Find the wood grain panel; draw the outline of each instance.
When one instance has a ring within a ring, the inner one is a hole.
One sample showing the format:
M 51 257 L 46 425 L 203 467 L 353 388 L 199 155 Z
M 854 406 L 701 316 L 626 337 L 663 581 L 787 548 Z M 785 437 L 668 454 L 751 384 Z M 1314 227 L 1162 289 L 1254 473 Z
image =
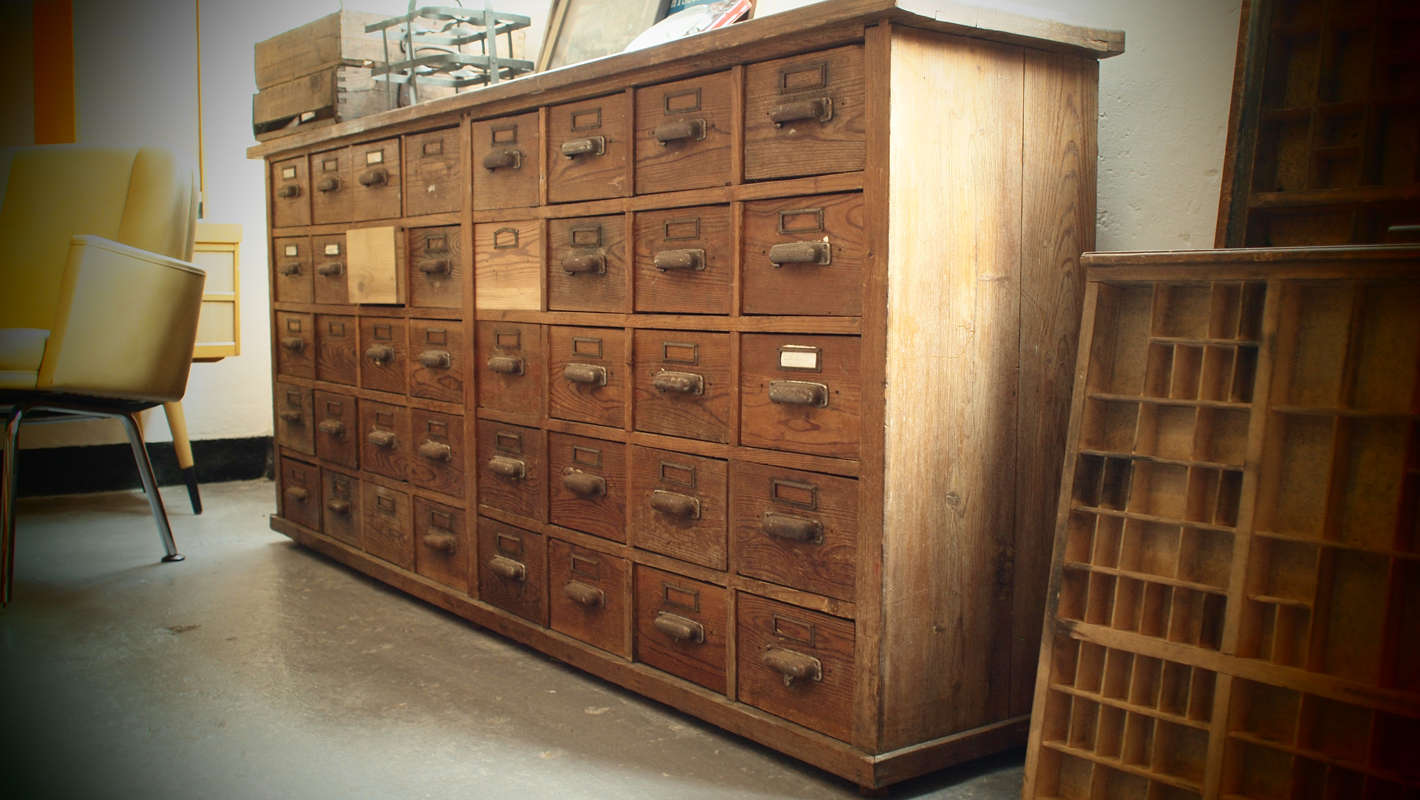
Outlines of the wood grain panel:
M 624 425 L 627 376 L 626 339 L 625 331 L 620 329 L 549 326 L 549 416 L 570 420 L 619 428 Z M 589 382 L 580 380 L 589 369 L 602 371 Z
M 315 390 L 313 397 L 313 417 L 315 429 L 315 452 L 321 460 L 353 470 L 359 469 L 360 437 L 360 426 L 356 398 L 327 391 Z
M 362 481 L 364 496 L 364 506 L 362 513 L 364 528 L 363 540 L 366 553 L 413 572 L 414 550 L 411 498 L 408 493 L 386 487 L 370 481 Z
M 634 407 L 634 428 L 640 431 L 719 442 L 728 442 L 732 383 L 729 334 L 682 331 L 636 330 L 634 334 L 633 361 Z M 693 385 L 678 383 L 687 380 Z
M 742 244 L 742 309 L 745 314 L 855 316 L 861 314 L 866 224 L 862 193 L 852 193 L 749 202 L 744 204 Z M 772 252 L 775 246 L 806 245 L 827 246 L 827 261 L 775 263 L 771 258 L 788 257 Z
M 462 167 L 459 128 L 452 127 L 405 136 L 402 147 L 405 163 L 404 175 L 406 195 L 404 216 L 415 216 L 458 211 L 461 205 L 462 189 L 460 182 Z
M 863 170 L 866 159 L 863 46 L 852 46 L 749 65 L 746 69 L 745 150 L 745 179 L 752 180 Z M 796 119 L 777 124 L 772 120 L 792 109 Z M 815 106 L 811 114 L 807 104 Z
M 358 549 L 363 549 L 363 527 L 362 523 L 363 497 L 359 479 L 338 471 L 322 468 L 323 533 L 335 539 Z
M 631 192 L 627 182 L 627 166 L 631 151 L 631 129 L 628 94 L 620 93 L 603 97 L 552 106 L 548 110 L 547 151 L 547 181 L 548 203 L 560 203 L 626 196 Z M 564 145 L 591 140 L 599 152 L 569 156 L 564 154 Z
M 730 288 L 733 265 L 733 246 L 729 206 L 704 206 L 639 212 L 634 215 L 634 253 L 633 258 L 635 311 L 640 312 L 699 314 L 728 314 L 731 306 Z M 659 255 L 693 250 L 697 269 L 658 268 L 655 263 Z
M 359 317 L 360 385 L 364 388 L 401 395 L 407 394 L 408 353 L 407 338 L 407 320 L 393 317 L 363 317 Z
M 844 458 L 856 458 L 859 451 L 860 410 L 862 389 L 860 383 L 860 341 L 858 337 L 801 335 L 746 334 L 741 337 L 741 445 L 769 448 Z M 819 385 L 822 404 L 778 402 L 770 398 L 773 389 Z
M 350 146 L 351 169 L 354 179 L 352 190 L 352 217 L 355 222 L 396 218 L 401 216 L 402 168 L 400 154 L 399 140 L 395 138 Z
M 548 221 L 548 309 L 562 311 L 627 312 L 627 298 L 626 216 L 621 214 L 607 216 L 554 219 Z M 585 267 L 588 258 L 597 261 L 594 271 L 577 271 Z
M 313 266 L 310 238 L 304 237 L 280 237 L 272 239 L 272 261 L 274 276 L 274 298 L 280 302 L 309 303 L 313 301 Z
M 277 374 L 311 379 L 315 379 L 315 323 L 313 314 L 277 311 L 275 315 L 275 330 L 276 370 Z
M 473 207 L 480 210 L 530 207 L 538 204 L 541 143 L 538 112 L 515 116 L 473 121 L 472 126 L 472 141 Z
M 478 376 L 476 383 L 478 406 L 517 415 L 534 422 L 541 417 L 542 399 L 546 378 L 543 338 L 544 327 L 536 324 L 480 320 L 476 324 L 475 368 Z
M 552 523 L 623 543 L 627 541 L 626 524 L 626 507 L 628 492 L 626 480 L 626 446 L 622 443 L 558 433 L 549 433 L 549 467 L 550 513 Z M 601 480 L 601 487 L 588 486 L 587 476 Z
M 477 527 L 478 551 L 477 583 L 479 599 L 542 626 L 547 626 L 547 602 L 548 594 L 546 537 L 540 534 L 480 516 Z
M 408 481 L 417 486 L 458 498 L 464 497 L 465 466 L 468 455 L 464 445 L 464 422 L 462 417 L 418 409 L 410 409 L 410 438 L 407 474 Z
M 465 270 L 460 226 L 440 226 L 428 228 L 412 228 L 407 231 L 409 273 L 408 286 L 409 304 L 414 307 L 449 308 L 461 308 Z
M 415 556 L 415 572 L 459 592 L 467 592 L 469 584 L 469 568 L 473 547 L 473 536 L 467 528 L 465 513 L 463 509 L 434 502 L 416 495 L 413 499 L 414 550 Z
M 311 213 L 310 224 L 320 225 L 351 222 L 353 218 L 353 175 L 350 158 L 351 154 L 349 147 L 316 153 L 310 156 L 310 170 L 312 178 Z
M 356 316 L 316 314 L 315 318 L 316 328 L 316 379 L 354 386 L 358 379 L 359 357 L 358 353 L 359 333 Z
M 409 409 L 403 406 L 366 400 L 361 400 L 358 404 L 360 425 L 359 430 L 361 451 L 360 460 L 364 470 L 401 482 L 407 480 L 408 463 L 412 452 Z
M 405 253 L 403 230 L 393 226 L 348 229 L 346 233 L 347 249 L 347 293 L 352 303 L 366 304 L 402 305 L 406 298 Z
M 455 320 L 435 320 L 409 319 L 408 324 L 409 362 L 409 396 L 460 404 L 464 403 L 464 382 L 466 374 L 463 324 Z
M 479 224 L 474 226 L 475 308 L 479 310 L 508 309 L 539 310 L 543 308 L 542 277 L 543 259 L 542 222 L 537 220 Z
M 291 520 L 316 530 L 320 529 L 322 518 L 320 469 L 314 465 L 286 457 L 281 463 L 280 476 L 280 506 L 282 515 Z
M 547 519 L 547 462 L 545 433 L 538 429 L 507 425 L 482 419 L 477 426 L 478 503 L 542 522 Z
M 279 228 L 310 225 L 312 220 L 311 213 L 310 180 L 305 157 L 270 162 L 271 207 L 271 223 L 273 228 Z
M 635 619 L 635 659 L 718 692 L 725 692 L 727 671 L 728 593 L 724 588 L 637 564 L 635 571 L 633 600 Z
M 722 460 L 632 446 L 631 485 L 628 493 L 631 545 L 716 570 L 725 570 L 727 565 L 727 490 L 728 484 L 727 463 Z
M 348 286 L 349 276 L 346 239 L 344 233 L 311 236 L 311 248 L 313 263 L 314 302 L 321 304 L 350 304 L 350 299 Z
M 550 628 L 623 658 L 630 657 L 630 645 L 627 625 L 630 608 L 629 588 L 630 565 L 623 559 L 574 545 L 552 538 L 547 545 L 549 586 Z
M 736 594 L 738 700 L 846 742 L 851 737 L 854 676 L 854 623 L 741 592 Z M 784 673 L 771 667 L 778 659 L 816 663 L 804 677 L 786 681 Z
M 275 440 L 277 444 L 308 455 L 315 455 L 313 400 L 311 388 L 278 382 L 273 385 L 273 399 L 275 406 Z
M 853 602 L 857 564 L 858 484 L 857 480 L 736 461 L 730 464 L 731 493 L 731 538 L 738 574 Z M 782 533 L 785 523 L 810 524 L 815 530 L 808 540 L 791 539 Z
M 732 129 L 730 72 L 722 72 L 659 85 L 640 88 L 635 91 L 636 120 L 635 143 L 635 191 L 642 194 L 729 185 L 731 181 L 730 164 Z M 685 137 L 666 140 L 662 138 L 673 134 Z

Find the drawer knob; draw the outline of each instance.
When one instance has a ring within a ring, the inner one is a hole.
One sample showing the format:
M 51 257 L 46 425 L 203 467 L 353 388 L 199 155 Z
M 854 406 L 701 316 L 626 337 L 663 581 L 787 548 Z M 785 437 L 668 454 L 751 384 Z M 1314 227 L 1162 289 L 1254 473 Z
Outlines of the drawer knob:
M 822 123 L 829 122 L 833 117 L 833 103 L 831 98 L 825 97 L 782 104 L 774 107 L 768 112 L 768 116 L 776 128 L 781 126 L 785 123 L 806 120 L 816 120 Z
M 489 470 L 499 477 L 510 480 L 523 480 L 526 476 L 526 463 L 520 460 L 501 456 L 494 456 L 489 460 L 488 465 Z
M 688 249 L 684 250 L 672 250 L 660 251 L 655 254 L 652 265 L 659 271 L 677 270 L 704 271 L 706 264 L 705 253 L 703 249 Z
M 768 394 L 770 401 L 776 404 L 811 406 L 822 408 L 828 406 L 828 387 L 824 384 L 800 381 L 770 381 Z
M 606 386 L 606 369 L 600 366 L 583 364 L 568 364 L 563 371 L 563 375 L 566 380 L 576 383 L 595 386 Z
M 601 589 L 576 581 L 565 584 L 563 591 L 565 596 L 574 602 L 589 608 L 598 608 L 605 607 L 605 594 Z
M 668 516 L 691 520 L 698 520 L 701 515 L 701 507 L 698 498 L 658 489 L 653 491 L 649 501 L 650 507 L 657 512 Z
M 449 351 L 433 350 L 425 350 L 420 352 L 417 358 L 420 364 L 428 368 L 449 368 L 451 365 L 451 354 Z
M 378 168 L 362 173 L 359 177 L 359 183 L 364 186 L 371 187 L 383 185 L 387 183 L 388 179 L 388 171 L 384 168 Z
M 767 536 L 798 542 L 821 544 L 823 540 L 823 526 L 821 521 L 766 511 L 762 520 L 762 530 Z
M 814 241 L 812 242 L 797 242 L 776 244 L 770 248 L 768 255 L 769 261 L 773 267 L 778 268 L 784 264 L 795 263 L 823 265 L 829 265 L 831 261 L 831 245 L 825 241 Z
M 391 449 L 395 447 L 397 443 L 396 435 L 392 431 L 374 430 L 367 435 L 367 442 L 377 447 L 387 449 Z
M 418 266 L 419 271 L 427 275 L 445 274 L 449 274 L 451 270 L 451 260 L 444 258 L 439 259 L 429 259 L 421 261 Z
M 659 612 L 653 622 L 653 628 L 669 637 L 678 641 L 700 644 L 704 642 L 704 626 L 690 619 L 664 612 Z
M 561 263 L 563 271 L 569 274 L 604 274 L 606 270 L 606 264 L 605 257 L 600 255 L 586 255 L 575 254 L 564 257 Z
M 282 346 L 293 353 L 298 353 L 304 350 L 305 346 L 305 339 L 301 337 L 284 337 L 282 340 Z
M 384 345 L 373 345 L 365 350 L 365 356 L 372 361 L 378 363 L 382 363 L 393 360 L 395 353 L 392 347 Z
M 452 450 L 450 445 L 430 440 L 425 440 L 418 448 L 419 455 L 431 461 L 439 461 L 448 462 L 452 461 Z
M 704 379 L 700 374 L 666 371 L 662 370 L 653 377 L 653 387 L 661 392 L 673 392 L 685 394 L 704 395 Z
M 487 367 L 490 371 L 501 374 L 520 376 L 524 374 L 524 362 L 521 357 L 507 356 L 492 356 L 487 363 Z
M 351 505 L 348 501 L 340 500 L 331 500 L 326 503 L 326 509 L 335 514 L 345 516 L 349 515 L 351 510 Z
M 595 136 L 571 140 L 561 144 L 561 151 L 566 158 L 571 159 L 583 155 L 595 155 L 599 156 L 605 154 L 605 138 L 601 136 Z
M 299 423 L 302 419 L 302 415 L 301 411 L 293 409 L 284 409 L 279 412 L 280 419 L 288 423 Z
M 791 686 L 795 680 L 803 680 L 822 681 L 822 664 L 817 658 L 790 650 L 774 647 L 768 647 L 763 655 L 763 663 L 772 670 L 780 674 L 786 687 Z
M 320 265 L 316 268 L 316 272 L 320 275 L 325 276 L 340 276 L 344 271 L 344 264 L 341 262 L 327 262 Z
M 277 196 L 284 199 L 294 198 L 300 196 L 300 188 L 298 184 L 283 184 L 277 191 Z
M 301 275 L 301 266 L 299 262 L 287 262 L 282 264 L 278 267 L 278 271 L 282 276 L 291 277 Z
M 457 547 L 457 539 L 454 535 L 445 534 L 431 533 L 422 537 L 423 544 L 429 549 L 451 555 L 455 554 Z
M 502 168 L 521 169 L 522 154 L 519 150 L 510 148 L 500 148 L 491 151 L 485 156 L 482 163 L 485 169 L 492 171 Z
M 299 487 L 288 487 L 283 491 L 286 497 L 296 502 L 305 502 L 308 498 L 308 492 L 305 488 Z
M 319 181 L 316 185 L 317 190 L 323 194 L 338 191 L 341 187 L 341 180 L 337 177 L 328 177 Z
M 486 563 L 487 568 L 497 576 L 507 580 L 522 581 L 526 580 L 526 569 L 525 565 L 517 561 L 501 556 L 495 556 Z
M 564 487 L 575 494 L 585 498 L 591 498 L 606 495 L 606 482 L 603 477 L 575 470 L 570 468 L 563 476 L 563 483 Z
M 669 142 L 689 139 L 702 140 L 706 139 L 706 123 L 704 119 L 692 119 L 669 122 L 656 127 L 652 133 L 659 145 L 665 147 Z
M 325 419 L 319 423 L 318 428 L 324 434 L 335 437 L 343 436 L 345 429 L 342 421 L 337 419 Z

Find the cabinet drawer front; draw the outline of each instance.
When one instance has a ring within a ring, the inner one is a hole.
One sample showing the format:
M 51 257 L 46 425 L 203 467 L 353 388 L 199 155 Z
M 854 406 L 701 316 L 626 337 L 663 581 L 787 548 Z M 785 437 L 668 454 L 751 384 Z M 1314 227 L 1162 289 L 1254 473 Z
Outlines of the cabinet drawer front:
M 512 413 L 526 414 L 531 418 L 541 417 L 543 385 L 546 379 L 542 343 L 543 327 L 537 324 L 481 321 L 476 324 L 476 368 L 479 376 L 476 385 L 479 407 Z
M 356 385 L 358 373 L 358 325 L 356 317 L 344 315 L 316 315 L 316 377 L 320 380 L 349 385 Z
M 464 379 L 465 373 L 462 323 L 455 321 L 410 319 L 408 323 L 409 359 L 409 392 L 410 396 L 461 404 L 464 402 Z
M 727 463 L 721 460 L 633 446 L 631 485 L 628 500 L 633 546 L 717 570 L 725 570 L 727 565 Z
M 276 444 L 307 454 L 315 455 L 313 394 L 312 389 L 284 383 L 277 381 L 273 389 Z
M 351 152 L 348 147 L 337 150 L 313 154 L 310 159 L 313 189 L 311 199 L 313 224 L 346 223 L 352 221 L 354 189 L 352 185 L 354 180 L 351 162 Z
M 745 179 L 752 180 L 845 172 L 863 170 L 865 162 L 864 61 L 862 44 L 751 65 L 746 68 L 745 151 Z
M 467 530 L 465 512 L 461 509 L 437 503 L 421 497 L 415 497 L 413 501 L 415 569 L 417 573 L 461 592 L 467 593 L 472 538 Z
M 325 534 L 357 549 L 363 549 L 363 530 L 362 523 L 363 499 L 361 491 L 361 483 L 358 478 L 328 469 L 323 468 L 321 472 L 322 478 L 322 509 Z
M 478 599 L 542 626 L 547 626 L 547 580 L 546 541 L 543 535 L 485 518 L 478 518 L 478 540 L 477 569 Z
M 625 371 L 625 331 L 621 329 L 581 328 L 550 326 L 548 332 L 550 339 L 550 358 L 548 375 L 549 395 L 549 415 L 558 418 L 620 428 L 624 425 Z
M 408 232 L 409 304 L 415 307 L 462 308 L 464 273 L 460 227 L 456 225 L 413 229 Z
M 275 324 L 277 372 L 284 375 L 314 379 L 316 357 L 314 316 L 310 314 L 277 311 Z
M 366 400 L 361 400 L 359 404 L 361 451 L 360 459 L 364 469 L 398 481 L 407 480 L 408 462 L 412 453 L 409 408 Z
M 543 257 L 542 222 L 537 220 L 479 223 L 474 226 L 475 304 L 476 309 L 501 310 L 541 310 Z
M 635 310 L 640 312 L 729 314 L 732 258 L 730 211 L 726 205 L 638 212 L 634 217 L 635 241 Z
M 354 180 L 352 188 L 353 218 L 355 222 L 395 218 L 401 215 L 401 188 L 402 184 L 399 139 L 390 139 L 381 141 L 350 146 L 351 168 Z
M 322 514 L 320 469 L 314 465 L 284 457 L 281 462 L 280 505 L 282 517 L 316 531 L 321 531 Z
M 851 602 L 855 601 L 856 541 L 858 514 L 858 489 L 857 480 L 743 462 L 733 462 L 730 467 L 733 504 L 731 512 L 731 536 L 739 574 L 749 577 Z
M 313 265 L 310 239 L 306 237 L 281 237 L 273 239 L 272 263 L 274 272 L 274 295 L 277 302 L 312 303 L 314 296 Z
M 412 512 L 409 494 L 363 481 L 364 505 L 362 512 L 364 527 L 363 541 L 365 551 L 371 555 L 412 571 L 414 558 Z
M 731 82 L 729 73 L 720 73 L 636 90 L 636 194 L 642 194 L 730 185 L 731 180 Z
M 549 433 L 549 467 L 550 513 L 552 523 L 622 543 L 626 542 L 626 479 L 625 444 L 559 433 Z
M 635 659 L 722 694 L 726 688 L 727 589 L 638 564 L 635 569 L 634 601 L 635 617 Z
M 624 658 L 629 657 L 625 616 L 628 610 L 627 563 L 624 559 L 552 539 L 548 543 L 550 628 Z
M 630 134 L 627 95 L 623 93 L 549 108 L 547 153 L 548 175 L 548 201 L 554 203 L 573 202 L 627 196 L 629 188 L 626 184 Z
M 459 498 L 464 497 L 466 452 L 464 446 L 464 418 L 420 409 L 410 409 L 410 433 L 411 437 L 407 475 L 410 482 L 417 486 Z
M 620 313 L 626 311 L 626 215 L 548 220 L 548 305 L 551 310 L 587 311 Z
M 745 204 L 743 228 L 743 311 L 748 314 L 855 316 L 861 313 L 865 228 L 862 193 L 851 193 L 749 202 Z
M 362 388 L 399 394 L 406 394 L 407 362 L 406 320 L 395 318 L 360 317 L 359 324 L 360 384 Z
M 270 167 L 271 205 L 271 225 L 275 228 L 311 225 L 311 196 L 308 169 L 304 156 L 283 161 L 273 162 Z
M 740 592 L 737 597 L 737 656 L 738 700 L 843 741 L 852 741 L 854 669 L 854 626 L 852 622 Z
M 315 303 L 338 304 L 350 304 L 348 285 L 349 274 L 346 247 L 346 238 L 344 234 L 332 234 L 312 237 L 312 245 L 314 296 Z
M 718 442 L 728 442 L 731 374 L 729 334 L 682 331 L 636 330 L 634 341 L 634 352 L 635 430 Z
M 543 430 L 503 424 L 482 419 L 478 424 L 477 458 L 479 503 L 538 521 L 546 520 L 546 446 Z
M 314 394 L 314 416 L 316 453 L 322 460 L 354 470 L 359 468 L 360 436 L 360 425 L 356 398 L 335 393 L 317 390 Z
M 834 336 L 747 334 L 741 339 L 741 443 L 746 446 L 776 449 L 850 459 L 858 457 L 861 401 L 860 340 L 855 336 Z
M 472 122 L 472 143 L 473 205 L 478 210 L 531 207 L 538 205 L 540 138 L 538 114 L 534 112 L 517 116 Z
M 404 213 L 409 216 L 454 212 L 461 208 L 462 197 L 460 136 L 458 127 L 408 135 L 404 139 L 405 177 L 409 192 Z

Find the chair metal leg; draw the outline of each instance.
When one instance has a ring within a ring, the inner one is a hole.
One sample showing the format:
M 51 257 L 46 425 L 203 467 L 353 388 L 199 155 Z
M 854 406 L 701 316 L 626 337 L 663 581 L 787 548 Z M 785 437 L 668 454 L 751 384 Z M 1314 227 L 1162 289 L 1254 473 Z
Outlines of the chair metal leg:
M 162 559 L 163 562 L 174 562 L 184 560 L 184 556 L 178 553 L 156 482 L 151 463 L 145 447 L 136 413 L 119 415 L 126 429 L 140 473 L 141 479 L 157 524 L 166 554 Z
M 189 497 L 194 514 L 200 515 L 203 511 L 196 475 L 194 460 L 183 408 L 179 400 L 163 404 L 164 410 L 173 439 L 173 443 L 178 463 L 188 490 Z
M 18 443 L 20 427 L 24 416 L 30 409 L 30 405 L 20 404 L 11 409 L 6 421 L 4 458 L 0 480 L 0 524 L 3 524 L 3 542 L 0 546 L 0 588 L 0 607 L 7 606 L 11 598 L 14 564 L 16 519 Z

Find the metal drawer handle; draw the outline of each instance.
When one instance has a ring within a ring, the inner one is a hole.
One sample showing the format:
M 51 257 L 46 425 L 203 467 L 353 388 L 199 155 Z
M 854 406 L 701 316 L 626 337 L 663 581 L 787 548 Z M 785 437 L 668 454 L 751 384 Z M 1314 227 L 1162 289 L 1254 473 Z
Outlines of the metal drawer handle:
M 377 363 L 383 363 L 391 360 L 395 357 L 395 352 L 392 347 L 384 345 L 371 345 L 365 352 L 365 356 L 369 359 Z
M 389 431 L 375 430 L 367 434 L 367 442 L 377 447 L 387 449 L 391 449 L 395 447 L 398 442 L 394 433 Z
M 341 180 L 337 177 L 327 177 L 318 182 L 316 186 L 317 190 L 323 193 L 327 193 L 337 191 L 341 188 Z
M 523 480 L 526 476 L 526 465 L 523 461 L 502 456 L 494 456 L 489 460 L 488 465 L 489 470 L 499 477 L 510 480 Z
M 655 254 L 652 265 L 659 271 L 678 270 L 703 271 L 706 265 L 705 251 L 701 249 L 688 249 L 684 250 L 672 250 L 660 251 Z
M 829 265 L 831 261 L 831 245 L 827 242 L 814 241 L 776 244 L 769 249 L 768 257 L 773 267 L 778 268 L 784 264 L 793 263 L 803 263 L 821 265 Z
M 452 450 L 450 445 L 430 440 L 425 440 L 417 449 L 420 456 L 432 461 L 452 462 Z
M 698 520 L 701 515 L 701 507 L 698 498 L 658 489 L 653 491 L 649 501 L 650 507 L 659 513 L 669 516 L 692 520 Z
M 450 555 L 455 554 L 457 547 L 457 537 L 449 534 L 426 534 L 422 539 L 424 545 L 430 549 Z
M 421 261 L 418 266 L 418 270 L 426 275 L 449 274 L 451 270 L 451 263 L 450 259 L 443 258 L 439 259 L 431 259 Z
M 600 366 L 581 364 L 568 364 L 562 372 L 565 379 L 572 382 L 596 386 L 606 386 L 606 369 Z
M 606 482 L 603 477 L 579 471 L 573 470 L 564 474 L 563 479 L 564 487 L 575 494 L 585 498 L 605 496 L 607 492 Z
M 574 580 L 565 585 L 563 591 L 566 597 L 579 604 L 589 608 L 596 608 L 605 607 L 605 593 L 600 589 Z
M 800 381 L 770 381 L 768 395 L 771 402 L 778 404 L 812 406 L 822 408 L 828 406 L 828 387 L 824 384 Z
M 492 171 L 502 168 L 511 168 L 518 171 L 521 167 L 522 154 L 519 150 L 508 148 L 500 148 L 491 151 L 485 155 L 482 163 L 485 169 Z
M 280 275 L 289 277 L 293 276 L 297 276 L 301 274 L 301 266 L 299 262 L 288 262 L 282 264 L 277 268 Z
M 762 530 L 768 536 L 792 541 L 819 544 L 823 542 L 823 526 L 820 521 L 791 515 L 782 514 L 766 511 L 762 520 Z
M 284 409 L 279 412 L 280 419 L 289 423 L 299 423 L 302 419 L 302 414 L 299 410 L 291 409 Z
M 326 509 L 335 514 L 344 516 L 350 514 L 351 509 L 351 505 L 348 501 L 340 500 L 331 500 L 326 503 Z
M 763 654 L 763 663 L 772 670 L 780 674 L 786 687 L 791 686 L 795 680 L 803 680 L 822 681 L 822 665 L 820 660 L 811 656 L 786 649 L 771 647 Z
M 277 189 L 277 196 L 284 199 L 294 198 L 300 195 L 300 188 L 298 184 L 286 184 Z
M 304 503 L 308 498 L 308 493 L 306 489 L 299 487 L 287 487 L 284 491 L 285 496 L 294 501 Z
M 341 262 L 327 262 L 320 265 L 316 268 L 316 272 L 323 276 L 337 276 L 343 273 L 345 265 Z
M 606 261 L 604 256 L 598 255 L 574 255 L 565 256 L 561 263 L 563 271 L 569 274 L 604 274 L 606 270 Z
M 362 173 L 359 178 L 359 183 L 364 186 L 370 187 L 387 184 L 388 179 L 388 171 L 383 168 L 378 168 Z
M 821 98 L 787 103 L 776 106 L 769 111 L 768 115 L 775 127 L 781 127 L 784 123 L 805 120 L 816 120 L 822 123 L 829 122 L 833 117 L 833 102 L 831 98 Z
M 343 422 L 337 419 L 327 419 L 320 422 L 318 426 L 319 431 L 327 435 L 335 437 L 339 437 L 344 435 L 345 430 Z
M 524 362 L 521 357 L 505 356 L 492 356 L 487 363 L 487 368 L 493 372 L 503 374 L 520 376 L 524 374 Z
M 561 151 L 566 158 L 571 159 L 581 155 L 595 155 L 599 156 L 605 154 L 605 138 L 601 136 L 595 136 L 578 139 L 570 140 L 561 145 Z
M 524 564 L 502 556 L 495 556 L 488 561 L 486 565 L 491 572 L 505 580 L 526 581 L 526 568 Z
M 306 343 L 304 338 L 300 337 L 286 337 L 282 339 L 282 346 L 289 351 L 294 353 L 298 353 L 304 350 Z
M 679 641 L 700 644 L 704 642 L 704 628 L 702 624 L 680 616 L 663 612 L 659 612 L 653 622 L 653 627 L 660 632 Z
M 669 122 L 658 126 L 653 130 L 653 136 L 662 147 L 666 146 L 669 142 L 688 139 L 702 140 L 706 139 L 706 123 L 704 119 L 692 119 Z
M 704 391 L 704 379 L 700 374 L 666 371 L 662 370 L 653 377 L 653 387 L 661 392 L 673 392 L 686 394 L 703 395 Z
M 428 368 L 449 368 L 451 365 L 451 354 L 449 351 L 431 350 L 424 350 L 418 355 L 417 359 L 420 364 Z

